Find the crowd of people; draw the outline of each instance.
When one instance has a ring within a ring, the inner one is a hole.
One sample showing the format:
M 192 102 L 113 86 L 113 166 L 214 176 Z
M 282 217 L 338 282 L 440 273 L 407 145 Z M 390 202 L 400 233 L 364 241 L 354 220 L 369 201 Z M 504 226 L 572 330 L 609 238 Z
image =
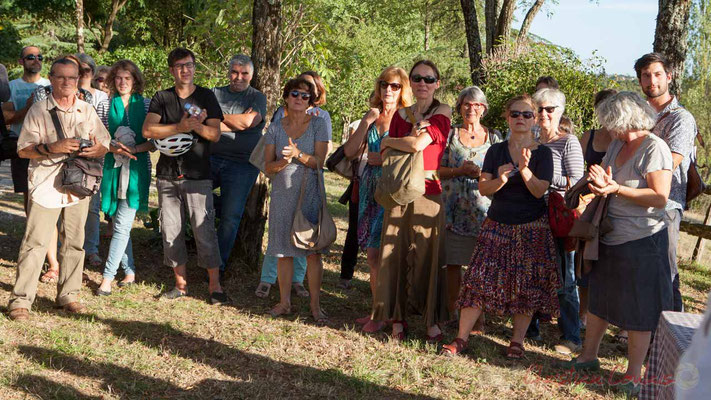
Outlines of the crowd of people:
M 390 327 L 393 339 L 406 339 L 410 315 L 423 315 L 427 342 L 442 342 L 445 325 L 459 325 L 456 338 L 440 350 L 449 356 L 466 351 L 469 336 L 485 331 L 485 314 L 508 315 L 513 318 L 513 333 L 505 355 L 514 360 L 525 356 L 524 339 L 541 340 L 538 323 L 556 318 L 561 334 L 557 352 L 580 355 L 565 365 L 576 370 L 598 370 L 597 351 L 609 323 L 620 328 L 619 338 L 628 340 L 627 390 L 635 392 L 652 334 L 663 310 L 682 310 L 676 255 L 680 220 L 686 204 L 687 171 L 694 156 L 695 120 L 669 91 L 672 75 L 664 56 L 652 52 L 641 57 L 634 66 L 645 99 L 635 93 L 605 89 L 595 96 L 595 114 L 601 128 L 582 133 L 582 144 L 565 112 L 567 99 L 554 77 L 540 77 L 533 92 L 509 98 L 503 110 L 509 130 L 503 133 L 481 124 L 490 107 L 482 89 L 474 86 L 463 89 L 452 108 L 435 97 L 442 81 L 437 66 L 430 60 L 418 60 L 410 70 L 389 66 L 376 78 L 366 113 L 343 145 L 345 156 L 354 161 L 353 179 L 344 198 L 349 202 L 349 222 L 339 286 L 348 289 L 359 250 L 366 254 L 372 299 L 372 313 L 357 320 L 366 333 Z M 20 54 L 23 76 L 10 82 L 11 100 L 3 104 L 3 116 L 17 142 L 18 156 L 11 165 L 15 192 L 24 193 L 27 225 L 18 256 L 17 276 L 8 307 L 12 320 L 27 320 L 39 281 L 58 283 L 57 304 L 70 313 L 86 311 L 79 299 L 84 261 L 103 268 L 103 279 L 95 295 L 110 296 L 119 267 L 124 271 L 118 287 L 135 284 L 137 272 L 132 253 L 131 231 L 136 213 L 147 209 L 152 166 L 148 152 L 162 151 L 155 167 L 163 244 L 163 263 L 173 269 L 175 286 L 160 296 L 170 301 L 187 295 L 185 228 L 189 221 L 197 247 L 197 264 L 207 270 L 210 303 L 218 305 L 232 301 L 220 286 L 250 191 L 261 171 L 249 159 L 263 139 L 263 170 L 271 179 L 268 240 L 256 296 L 264 298 L 278 281 L 279 301 L 270 311 L 272 317 L 292 313 L 291 294 L 310 298 L 311 315 L 318 324 L 329 320 L 320 303 L 324 247 L 312 251 L 294 244 L 291 222 L 298 213 L 315 225 L 321 217 L 323 166 L 331 145 L 332 130 L 322 78 L 311 70 L 285 82 L 281 102 L 262 138 L 267 116 L 266 95 L 249 85 L 255 68 L 248 56 L 236 55 L 228 61 L 228 85 L 209 89 L 193 83 L 197 60 L 191 51 L 178 47 L 167 56 L 174 86 L 144 98 L 145 81 L 137 64 L 125 59 L 101 68 L 86 54 L 62 57 L 52 63 L 48 80 L 40 76 L 43 58 L 39 47 L 27 46 Z M 548 199 L 564 195 L 581 180 L 593 197 L 606 200 L 606 230 L 595 237 L 597 260 L 590 263 L 573 240 L 552 234 Z M 377 184 L 385 172 L 384 163 L 394 152 L 421 154 L 424 170 L 424 194 L 409 203 L 386 208 L 376 201 Z M 64 160 L 69 156 L 104 159 L 101 187 L 93 196 L 76 196 L 58 186 Z M 105 262 L 98 253 L 100 210 L 110 221 L 111 240 Z M 40 277 L 45 257 L 50 268 Z

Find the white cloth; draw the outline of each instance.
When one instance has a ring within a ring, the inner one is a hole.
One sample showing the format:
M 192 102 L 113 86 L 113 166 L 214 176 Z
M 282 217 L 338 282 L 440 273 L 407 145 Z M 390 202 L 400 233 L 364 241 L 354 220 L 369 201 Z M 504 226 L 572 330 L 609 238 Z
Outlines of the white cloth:
M 114 167 L 120 167 L 121 169 L 118 190 L 118 199 L 126 199 L 126 193 L 128 188 L 130 175 L 130 163 L 131 159 L 127 156 L 123 155 L 114 154 L 115 164 L 114 162 Z M 136 134 L 129 126 L 119 126 L 114 134 L 115 140 L 128 147 L 135 147 L 136 143 L 135 140 Z
M 709 296 L 703 321 L 695 333 L 690 345 L 683 355 L 676 370 L 675 383 L 676 399 L 681 400 L 711 399 L 711 296 Z

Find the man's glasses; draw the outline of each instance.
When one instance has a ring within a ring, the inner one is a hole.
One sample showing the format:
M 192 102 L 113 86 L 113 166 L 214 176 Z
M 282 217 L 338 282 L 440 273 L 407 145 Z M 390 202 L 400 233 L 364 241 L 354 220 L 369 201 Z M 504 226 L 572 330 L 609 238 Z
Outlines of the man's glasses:
M 185 63 L 179 64 L 174 64 L 173 67 L 179 70 L 184 69 L 191 70 L 195 68 L 195 63 L 193 62 L 189 62 Z
M 393 91 L 397 91 L 401 90 L 402 86 L 400 83 L 392 82 L 392 83 L 385 81 L 381 80 L 380 82 L 379 80 L 379 88 L 385 90 L 389 86 Z
M 311 94 L 306 92 L 301 92 L 297 90 L 294 90 L 290 92 L 290 96 L 294 98 L 296 98 L 300 96 L 302 100 L 306 100 L 310 98 L 311 96 Z
M 553 113 L 558 106 L 547 106 L 545 107 L 539 107 L 538 109 L 538 113 L 542 113 L 544 109 L 548 114 Z
M 25 60 L 34 61 L 34 60 L 43 61 L 44 56 L 40 54 L 38 55 L 31 54 L 24 57 Z
M 422 76 L 418 74 L 411 76 L 411 81 L 418 83 L 424 80 L 425 84 L 432 84 L 436 82 L 437 78 L 433 76 Z
M 510 111 L 509 115 L 510 117 L 515 119 L 519 117 L 519 116 L 523 116 L 524 119 L 531 119 L 534 117 L 534 113 L 531 111 Z
M 75 82 L 78 80 L 78 76 L 50 76 L 54 79 L 60 80 L 63 81 Z

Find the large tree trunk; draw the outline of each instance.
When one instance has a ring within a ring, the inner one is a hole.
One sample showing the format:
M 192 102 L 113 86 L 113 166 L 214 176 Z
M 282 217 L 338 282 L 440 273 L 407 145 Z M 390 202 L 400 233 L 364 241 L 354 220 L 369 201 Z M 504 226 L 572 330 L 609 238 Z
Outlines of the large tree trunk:
M 475 0 L 460 0 L 463 13 L 466 32 L 472 83 L 479 86 L 482 82 L 482 73 L 481 69 L 482 57 L 482 47 L 478 21 L 475 4 Z
M 252 22 L 253 31 L 252 42 L 252 53 L 251 57 L 255 68 L 252 85 L 264 93 L 267 99 L 267 116 L 272 115 L 280 95 L 280 64 L 282 49 L 281 35 L 282 13 L 282 0 L 254 0 Z M 267 215 L 268 186 L 266 177 L 261 172 L 248 198 L 232 254 L 228 264 L 232 268 L 246 268 L 254 271 L 258 270 Z
M 501 11 L 503 4 L 503 0 L 485 0 L 485 19 L 486 41 L 486 48 L 487 54 L 491 54 L 493 50 L 496 38 L 498 17 Z
M 508 39 L 510 35 L 511 29 L 511 24 L 513 20 L 513 16 L 516 4 L 516 0 L 504 0 L 500 14 L 497 22 L 497 26 L 496 35 L 494 39 L 494 46 L 505 43 Z
M 518 36 L 517 42 L 518 44 L 522 43 L 526 39 L 532 23 L 535 17 L 542 7 L 545 0 L 537 0 L 531 7 L 528 11 L 521 26 Z
M 83 20 L 84 13 L 83 6 L 83 0 L 76 0 L 76 7 L 75 12 L 76 20 L 77 50 L 78 53 L 85 53 L 84 25 Z
M 112 0 L 112 8 L 108 18 L 105 24 L 102 29 L 102 39 L 100 47 L 99 52 L 102 53 L 107 51 L 113 36 L 113 26 L 116 19 L 118 13 L 126 4 L 128 0 Z
M 673 78 L 670 89 L 673 94 L 680 95 L 681 83 L 687 51 L 688 24 L 692 0 L 659 0 L 659 7 L 656 26 L 654 44 L 654 51 L 665 55 L 669 62 Z

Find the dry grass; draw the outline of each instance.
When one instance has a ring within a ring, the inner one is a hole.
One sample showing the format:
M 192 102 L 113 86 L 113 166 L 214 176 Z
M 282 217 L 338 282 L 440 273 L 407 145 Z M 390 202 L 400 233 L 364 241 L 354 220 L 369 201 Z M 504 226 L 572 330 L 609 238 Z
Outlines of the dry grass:
M 487 323 L 487 335 L 471 339 L 468 356 L 451 359 L 436 356 L 437 348 L 423 343 L 422 319 L 413 318 L 411 339 L 403 343 L 391 342 L 385 334 L 363 335 L 353 324 L 354 319 L 368 313 L 370 299 L 364 258 L 360 260 L 353 290 L 337 290 L 340 253 L 345 235 L 345 207 L 335 203 L 346 184 L 329 175 L 327 181 L 332 207 L 339 229 L 339 239 L 327 261 L 322 300 L 332 319 L 326 327 L 317 327 L 309 321 L 308 301 L 295 298 L 296 312 L 288 318 L 274 320 L 264 314 L 278 299 L 276 287 L 267 300 L 258 299 L 252 294 L 260 277 L 252 273 L 233 272 L 225 286 L 235 305 L 216 308 L 207 304 L 207 291 L 202 271 L 190 264 L 190 296 L 173 302 L 158 301 L 155 296 L 172 284 L 171 270 L 161 265 L 162 254 L 152 232 L 138 226 L 134 229 L 135 256 L 141 285 L 115 290 L 113 296 L 97 298 L 91 294 L 100 280 L 100 270 L 88 270 L 92 282 L 82 290 L 82 299 L 91 312 L 79 318 L 54 309 L 55 285 L 40 283 L 31 321 L 20 324 L 0 316 L 0 399 L 224 399 L 253 398 L 373 398 L 565 399 L 570 398 L 599 399 L 622 398 L 603 386 L 555 382 L 554 362 L 562 358 L 549 349 L 558 337 L 553 325 L 543 325 L 546 346 L 527 344 L 528 358 L 521 362 L 510 361 L 501 356 L 512 328 L 509 319 L 493 319 Z M 24 226 L 16 196 L 5 192 L 0 199 L 0 304 L 6 305 L 14 280 L 16 256 Z M 700 312 L 711 282 L 709 270 L 697 266 L 684 268 L 682 279 L 686 305 Z M 604 376 L 625 368 L 624 352 L 607 336 L 602 347 Z M 100 252 L 105 256 L 108 244 L 103 240 Z M 451 339 L 455 332 L 449 328 L 446 339 Z

